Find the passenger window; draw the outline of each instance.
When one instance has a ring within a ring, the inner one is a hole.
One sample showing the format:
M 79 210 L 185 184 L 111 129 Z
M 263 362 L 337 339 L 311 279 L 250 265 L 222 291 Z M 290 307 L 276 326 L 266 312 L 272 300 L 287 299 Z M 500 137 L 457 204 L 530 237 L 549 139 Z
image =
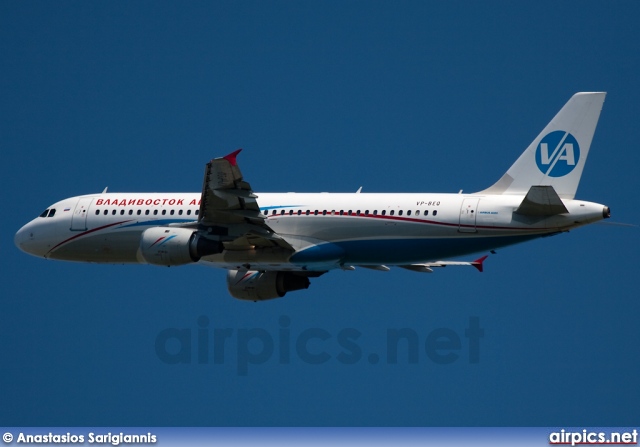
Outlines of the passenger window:
M 407 212 L 407 216 L 411 216 L 411 210 L 408 210 Z
M 289 210 L 289 214 L 290 216 L 293 215 L 293 210 Z
M 390 215 L 394 215 L 395 211 L 393 210 L 391 210 L 390 213 Z
M 151 210 L 146 209 L 148 210 L 145 210 L 145 215 L 149 215 L 150 211 Z
M 433 211 L 433 216 L 436 216 L 438 211 L 436 210 Z
M 285 214 L 285 211 L 283 210 L 282 209 L 280 214 L 283 215 Z
M 374 210 L 373 213 L 374 216 L 378 215 L 377 214 L 377 210 Z
M 121 210 L 120 214 L 123 215 L 125 214 L 125 210 L 123 210 L 125 209 Z
M 341 216 L 344 215 L 344 211 L 342 210 L 341 209 L 339 213 Z
M 47 217 L 48 213 L 49 213 L 49 209 L 46 209 L 46 210 L 42 212 L 42 214 L 38 217 Z
M 402 210 L 399 210 L 398 215 L 401 216 L 402 216 L 403 212 Z
M 113 211 L 112 209 L 112 215 L 116 215 L 116 211 L 118 211 L 114 209 Z
M 310 215 L 310 210 L 306 210 L 306 214 L 307 216 Z
M 154 210 L 153 214 L 156 215 L 158 214 L 158 210 Z
M 318 215 L 318 210 L 314 210 L 314 215 Z
M 131 210 L 133 209 L 129 210 L 129 215 L 132 215 L 133 214 L 133 210 Z
M 174 215 L 175 211 L 173 209 L 170 211 L 170 215 Z
M 137 215 L 141 215 L 141 210 L 139 210 L 141 209 L 137 210 Z
M 199 215 L 199 210 L 195 210 L 195 215 Z
M 178 214 L 181 215 L 183 214 L 183 210 L 182 209 L 178 211 Z
M 95 215 L 99 215 L 100 211 L 98 210 L 96 210 Z
M 424 212 L 424 216 L 428 216 L 428 212 L 429 214 L 428 210 L 425 210 Z
M 300 211 L 299 209 L 297 212 L 297 216 L 298 214 L 300 216 L 302 213 L 301 209 Z
M 322 214 L 325 215 L 327 214 L 327 211 L 325 210 L 323 210 Z
M 109 214 L 108 213 L 108 210 L 105 209 L 103 213 L 105 215 Z
M 381 213 L 381 215 L 384 215 L 382 216 L 386 215 L 386 210 L 382 210 Z
M 369 210 L 365 210 L 365 215 L 369 215 Z
M 358 211 L 357 209 L 356 214 L 357 215 L 359 216 L 361 214 L 359 209 Z
M 416 210 L 415 215 L 418 216 L 420 215 L 420 211 L 418 210 Z
M 166 210 L 162 210 L 162 215 L 166 215 Z
M 56 209 L 51 209 L 49 212 L 48 217 L 53 217 L 55 214 L 56 213 Z
M 348 210 L 348 215 L 352 215 L 352 210 Z
M 187 215 L 191 215 L 191 210 L 189 210 L 191 209 L 187 210 Z

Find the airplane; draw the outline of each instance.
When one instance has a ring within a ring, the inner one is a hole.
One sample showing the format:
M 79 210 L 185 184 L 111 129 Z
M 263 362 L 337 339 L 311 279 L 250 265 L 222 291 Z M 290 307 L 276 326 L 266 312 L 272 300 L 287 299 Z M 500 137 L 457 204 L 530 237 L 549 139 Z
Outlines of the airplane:
M 256 301 L 282 297 L 288 292 L 309 288 L 310 279 L 336 269 L 353 270 L 357 267 L 388 271 L 392 266 L 429 274 L 436 268 L 451 266 L 471 266 L 482 272 L 486 255 L 471 262 L 446 260 L 474 253 L 489 252 L 502 247 L 568 231 L 610 217 L 610 208 L 601 204 L 574 199 L 606 94 L 602 92 L 580 92 L 571 98 L 498 181 L 487 189 L 474 193 L 362 193 L 361 188 L 354 193 L 255 193 L 240 171 L 237 158 L 241 149 L 207 163 L 201 193 L 120 193 L 106 192 L 72 197 L 55 203 L 15 233 L 15 245 L 26 253 L 47 259 L 100 263 L 138 263 L 169 267 L 197 263 L 227 269 L 227 289 L 234 298 Z

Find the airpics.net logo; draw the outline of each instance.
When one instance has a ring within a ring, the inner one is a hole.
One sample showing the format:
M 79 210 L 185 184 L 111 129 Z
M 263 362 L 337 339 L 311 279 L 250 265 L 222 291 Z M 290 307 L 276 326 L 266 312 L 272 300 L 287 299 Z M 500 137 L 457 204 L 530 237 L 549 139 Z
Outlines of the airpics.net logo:
M 536 162 L 540 171 L 546 175 L 552 177 L 561 177 L 566 175 L 573 171 L 577 164 L 580 158 L 580 150 L 579 145 L 575 137 L 571 134 L 567 132 L 558 130 L 550 133 L 543 137 L 538 146 L 536 152 Z
M 449 365 L 459 361 L 477 365 L 480 361 L 480 343 L 485 333 L 478 316 L 469 317 L 466 326 L 462 325 L 456 328 L 438 327 L 431 330 L 389 327 L 376 337 L 352 327 L 327 329 L 320 327 L 306 327 L 297 325 L 289 316 L 281 315 L 277 322 L 277 326 L 245 328 L 220 327 L 204 314 L 197 318 L 195 327 L 176 328 L 170 327 L 159 331 L 155 339 L 154 348 L 158 359 L 168 365 L 188 364 L 213 365 L 235 364 L 238 376 L 247 376 L 250 370 L 264 364 L 288 365 L 294 363 L 317 365 L 335 363 L 343 365 L 351 365 L 359 363 L 395 365 L 399 363 Z

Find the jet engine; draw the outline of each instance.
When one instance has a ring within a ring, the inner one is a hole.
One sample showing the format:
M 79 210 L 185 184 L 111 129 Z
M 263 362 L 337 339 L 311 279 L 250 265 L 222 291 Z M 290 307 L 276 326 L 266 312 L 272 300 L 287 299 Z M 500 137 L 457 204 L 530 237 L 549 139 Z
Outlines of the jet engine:
M 140 242 L 140 254 L 147 263 L 155 265 L 166 266 L 175 266 L 198 262 L 204 256 L 210 255 L 222 252 L 224 248 L 221 242 L 207 239 L 202 236 L 196 231 L 182 228 L 160 227 L 153 227 L 143 231 Z
M 266 271 L 266 272 L 247 270 L 230 270 L 227 274 L 227 282 L 229 293 L 234 297 L 238 299 L 245 300 L 259 301 L 282 297 L 288 292 L 308 288 L 310 283 L 308 277 L 293 272 L 273 271 Z

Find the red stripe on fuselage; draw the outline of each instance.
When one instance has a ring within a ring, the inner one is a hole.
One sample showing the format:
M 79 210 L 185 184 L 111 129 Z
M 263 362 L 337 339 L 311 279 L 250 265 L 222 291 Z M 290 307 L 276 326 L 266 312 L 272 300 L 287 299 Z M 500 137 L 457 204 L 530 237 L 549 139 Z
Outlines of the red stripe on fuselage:
M 50 250 L 47 253 L 47 255 L 60 246 L 64 244 L 80 237 L 97 231 L 117 225 L 123 224 L 124 223 L 132 221 L 130 220 L 124 220 L 126 221 L 122 221 L 110 224 L 95 228 L 96 229 L 89 230 L 79 234 L 77 234 L 61 242 L 56 245 Z

